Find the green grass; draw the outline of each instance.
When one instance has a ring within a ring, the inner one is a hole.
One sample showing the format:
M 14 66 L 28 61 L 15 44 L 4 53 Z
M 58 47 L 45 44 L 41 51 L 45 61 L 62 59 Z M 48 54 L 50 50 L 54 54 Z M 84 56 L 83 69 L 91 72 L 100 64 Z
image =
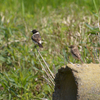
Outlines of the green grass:
M 55 74 L 60 67 L 70 62 L 80 63 L 80 61 L 75 61 L 70 53 L 68 46 L 72 44 L 75 44 L 79 46 L 79 49 L 81 53 L 82 59 L 85 63 L 100 63 L 99 59 L 100 49 L 100 41 L 99 36 L 100 28 L 98 27 L 99 19 L 99 13 L 100 15 L 99 9 L 100 1 L 98 0 L 75 0 L 77 1 L 71 0 L 52 0 L 48 2 L 48 0 L 1 0 L 0 3 L 0 91 L 0 99 L 9 100 L 13 99 L 16 100 L 26 100 L 24 99 L 31 100 L 29 99 L 37 100 L 41 100 L 42 98 L 46 98 L 49 100 L 51 100 L 54 86 L 51 81 L 55 82 L 54 81 L 51 76 L 47 76 L 47 75 L 43 68 L 45 68 L 48 74 L 51 75 L 47 68 L 49 65 L 49 69 Z M 32 33 L 30 32 L 32 29 L 36 29 L 40 32 L 43 42 L 44 49 L 40 49 L 38 48 L 43 58 L 43 59 L 42 59 L 36 49 L 34 49 L 34 44 L 31 39 Z M 46 65 L 43 60 L 44 59 L 46 61 Z

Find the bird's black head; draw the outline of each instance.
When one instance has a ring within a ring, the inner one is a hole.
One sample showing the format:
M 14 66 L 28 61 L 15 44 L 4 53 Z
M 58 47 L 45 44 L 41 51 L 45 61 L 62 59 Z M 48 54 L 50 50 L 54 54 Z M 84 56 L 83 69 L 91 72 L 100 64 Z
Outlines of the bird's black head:
M 38 31 L 35 29 L 31 31 L 33 34 L 37 33 Z

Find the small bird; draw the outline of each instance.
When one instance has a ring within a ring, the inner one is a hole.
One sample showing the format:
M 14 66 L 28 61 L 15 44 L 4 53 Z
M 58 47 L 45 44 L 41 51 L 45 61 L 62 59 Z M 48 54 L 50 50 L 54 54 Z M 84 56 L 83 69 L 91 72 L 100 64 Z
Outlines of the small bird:
M 33 34 L 31 38 L 35 44 L 38 44 L 40 48 L 43 48 L 41 39 L 40 34 L 40 33 L 35 29 L 31 31 Z
M 77 46 L 76 45 L 72 45 L 69 47 L 71 50 L 71 54 L 72 54 L 74 58 L 80 60 L 83 64 L 82 58 L 81 60 L 81 55 L 79 51 Z

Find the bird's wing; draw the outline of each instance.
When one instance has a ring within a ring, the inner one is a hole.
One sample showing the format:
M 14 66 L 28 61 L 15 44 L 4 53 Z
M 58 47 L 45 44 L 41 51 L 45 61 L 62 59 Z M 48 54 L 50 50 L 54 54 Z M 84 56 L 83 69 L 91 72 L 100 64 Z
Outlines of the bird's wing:
M 80 52 L 79 52 L 78 48 L 74 48 L 73 47 L 72 52 L 74 55 L 75 56 L 78 58 L 82 57 L 81 56 Z
M 35 34 L 32 35 L 32 40 L 38 43 L 40 43 L 41 39 L 40 35 L 38 34 L 33 35 Z

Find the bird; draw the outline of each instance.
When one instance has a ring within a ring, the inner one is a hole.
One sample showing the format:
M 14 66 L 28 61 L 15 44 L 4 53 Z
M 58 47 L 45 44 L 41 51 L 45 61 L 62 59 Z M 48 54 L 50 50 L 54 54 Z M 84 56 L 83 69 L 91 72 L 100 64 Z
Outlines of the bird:
M 76 45 L 72 45 L 68 47 L 71 49 L 71 53 L 74 58 L 80 60 L 82 64 L 83 62 L 81 58 L 81 55 L 79 51 L 77 46 Z
M 43 48 L 41 38 L 39 31 L 38 31 L 35 29 L 31 31 L 33 34 L 31 38 L 33 42 L 39 46 L 41 48 Z

